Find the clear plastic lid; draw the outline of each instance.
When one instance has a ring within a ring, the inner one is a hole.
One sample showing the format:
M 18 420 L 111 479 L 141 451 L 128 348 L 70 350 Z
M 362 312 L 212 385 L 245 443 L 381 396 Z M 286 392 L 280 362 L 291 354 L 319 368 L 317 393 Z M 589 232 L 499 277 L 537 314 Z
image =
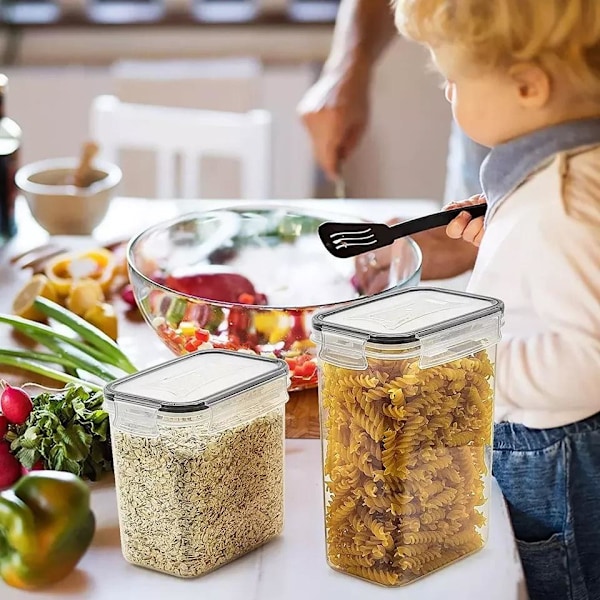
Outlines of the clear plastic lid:
M 118 403 L 120 410 L 119 427 L 141 434 L 156 434 L 156 422 L 159 413 L 185 417 L 215 408 L 223 402 L 244 392 L 250 392 L 279 379 L 282 384 L 274 388 L 273 403 L 284 397 L 287 401 L 287 383 L 288 368 L 285 361 L 239 352 L 220 350 L 204 350 L 175 359 L 112 382 L 105 387 L 104 393 L 108 411 L 113 410 Z M 271 399 L 264 398 L 259 402 L 255 393 L 253 404 L 265 407 Z M 245 412 L 247 417 L 252 417 L 249 407 L 239 407 L 241 412 Z
M 414 348 L 421 357 L 421 366 L 431 366 L 461 356 L 498 342 L 503 311 L 503 303 L 497 299 L 441 289 L 420 287 L 393 291 L 358 300 L 340 307 L 319 313 L 313 317 L 314 339 L 323 346 L 320 351 L 321 358 L 329 360 L 337 354 L 336 364 L 347 367 L 366 368 L 366 353 L 369 346 L 392 346 L 398 349 Z

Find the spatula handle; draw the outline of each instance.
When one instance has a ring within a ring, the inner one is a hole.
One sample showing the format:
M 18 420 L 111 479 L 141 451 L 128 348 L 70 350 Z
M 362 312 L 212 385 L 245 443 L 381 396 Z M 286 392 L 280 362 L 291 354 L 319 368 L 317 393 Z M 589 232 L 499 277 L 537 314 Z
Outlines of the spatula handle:
M 412 235 L 419 232 L 440 227 L 447 225 L 462 212 L 468 212 L 474 218 L 483 216 L 487 209 L 487 203 L 480 203 L 482 204 L 469 205 L 432 214 L 407 221 L 395 225 L 390 228 L 394 233 L 395 236 L 402 237 Z

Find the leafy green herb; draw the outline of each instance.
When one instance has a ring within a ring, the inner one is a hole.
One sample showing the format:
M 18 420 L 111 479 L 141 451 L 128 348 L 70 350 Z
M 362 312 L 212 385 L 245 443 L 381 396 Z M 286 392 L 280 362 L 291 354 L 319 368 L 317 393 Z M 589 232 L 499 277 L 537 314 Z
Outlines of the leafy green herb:
M 48 469 L 66 471 L 95 481 L 104 473 L 112 469 L 108 413 L 102 410 L 103 394 L 98 391 L 89 391 L 79 385 L 69 384 L 58 392 L 45 392 L 32 399 L 34 408 L 25 424 L 12 428 L 7 437 L 11 443 L 11 450 L 25 468 L 30 468 L 42 458 Z

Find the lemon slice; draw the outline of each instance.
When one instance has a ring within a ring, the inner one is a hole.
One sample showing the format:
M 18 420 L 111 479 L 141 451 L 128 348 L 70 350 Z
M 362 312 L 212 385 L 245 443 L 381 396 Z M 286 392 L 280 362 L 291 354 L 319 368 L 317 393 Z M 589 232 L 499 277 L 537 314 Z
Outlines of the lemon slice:
M 56 291 L 53 285 L 45 275 L 37 274 L 32 277 L 18 293 L 13 301 L 12 308 L 12 313 L 26 319 L 37 321 L 45 321 L 45 316 L 33 306 L 34 301 L 38 296 L 42 296 L 54 302 L 57 302 L 57 296 Z

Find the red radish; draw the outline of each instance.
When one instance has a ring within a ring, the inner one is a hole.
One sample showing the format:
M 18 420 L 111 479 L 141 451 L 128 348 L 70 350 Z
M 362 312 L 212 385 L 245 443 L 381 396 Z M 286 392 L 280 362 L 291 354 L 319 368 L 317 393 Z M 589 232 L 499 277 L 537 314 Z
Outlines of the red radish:
M 8 431 L 8 427 L 9 423 L 6 417 L 2 415 L 0 415 L 0 442 L 4 437 Z
M 134 295 L 133 289 L 131 284 L 126 284 L 122 289 L 120 294 L 122 299 L 128 304 L 133 307 L 137 306 Z
M 45 470 L 46 467 L 44 461 L 40 459 L 30 468 L 32 469 L 28 469 L 22 465 L 21 466 L 21 473 L 23 476 L 26 475 L 32 471 L 43 470 Z
M 17 459 L 8 451 L 8 444 L 6 444 L 6 450 L 0 448 L 0 490 L 10 487 L 21 477 L 21 466 Z
M 21 388 L 10 386 L 7 382 L 3 381 L 1 383 L 4 388 L 0 397 L 0 406 L 5 417 L 10 423 L 18 425 L 25 423 L 33 408 L 33 405 L 29 396 L 26 391 Z

